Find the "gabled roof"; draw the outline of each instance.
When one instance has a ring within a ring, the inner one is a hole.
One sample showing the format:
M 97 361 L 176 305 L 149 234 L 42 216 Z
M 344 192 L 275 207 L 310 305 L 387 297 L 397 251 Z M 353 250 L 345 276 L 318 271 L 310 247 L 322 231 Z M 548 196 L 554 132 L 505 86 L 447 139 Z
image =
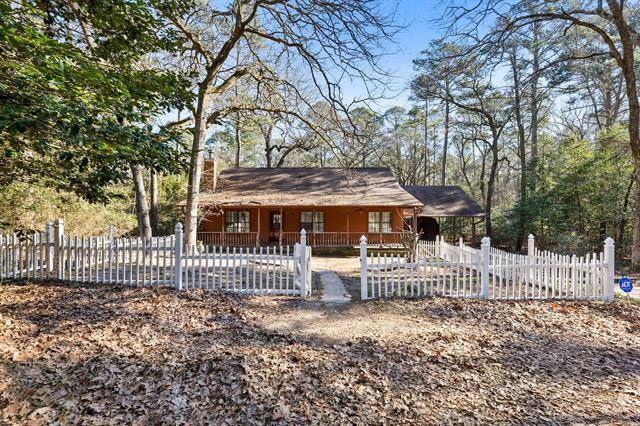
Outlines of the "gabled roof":
M 202 205 L 267 206 L 380 206 L 421 207 L 423 204 L 402 188 L 388 168 L 357 168 L 353 169 L 329 168 L 233 168 L 220 171 L 216 190 L 201 194 L 200 201 Z
M 433 217 L 481 217 L 485 216 L 485 212 L 480 205 L 458 186 L 404 186 L 403 188 L 424 204 L 419 215 Z

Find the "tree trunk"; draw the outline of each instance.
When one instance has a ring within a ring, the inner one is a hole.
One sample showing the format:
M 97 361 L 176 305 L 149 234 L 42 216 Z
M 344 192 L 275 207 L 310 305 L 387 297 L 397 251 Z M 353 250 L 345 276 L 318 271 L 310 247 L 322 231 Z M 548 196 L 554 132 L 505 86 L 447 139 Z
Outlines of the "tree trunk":
M 427 185 L 429 184 L 428 150 L 428 100 L 425 100 L 424 109 L 425 118 L 424 119 L 424 184 Z
M 636 180 L 635 203 L 632 250 L 631 261 L 631 267 L 634 272 L 640 271 L 640 153 L 640 103 L 638 97 L 637 82 L 635 72 L 635 62 L 634 60 L 635 48 L 630 30 L 630 25 L 625 20 L 622 3 L 618 3 L 610 0 L 607 2 L 611 11 L 614 23 L 619 33 L 620 43 L 622 47 L 622 54 L 618 57 L 617 62 L 622 70 L 625 81 L 629 115 L 628 122 L 629 141 L 634 160 Z
M 622 246 L 624 238 L 624 234 L 627 222 L 627 211 L 629 204 L 629 200 L 631 195 L 631 191 L 636 180 L 636 173 L 634 172 L 631 176 L 627 189 L 625 193 L 621 215 L 621 219 L 619 225 L 618 234 L 616 240 L 617 249 L 622 253 Z
M 492 237 L 492 212 L 493 196 L 495 188 L 495 183 L 497 174 L 497 170 L 499 161 L 498 151 L 497 140 L 494 140 L 491 150 L 492 152 L 492 163 L 490 168 L 490 172 L 489 179 L 487 184 L 486 201 L 485 231 L 487 236 Z
M 516 52 L 516 46 L 514 43 L 510 58 L 513 76 L 514 92 L 514 111 L 516 123 L 518 140 L 518 154 L 520 165 L 520 185 L 519 204 L 520 204 L 518 224 L 518 232 L 515 250 L 520 251 L 523 245 L 525 231 L 526 219 L 524 211 L 524 207 L 526 204 L 526 170 L 527 166 L 526 161 L 526 149 L 525 130 L 522 117 L 520 77 L 518 67 Z
M 139 231 L 139 235 L 142 237 L 151 238 L 152 234 L 149 215 L 149 207 L 147 201 L 145 188 L 142 170 L 142 166 L 135 164 L 131 164 L 130 168 L 132 173 L 133 184 L 135 195 L 135 205 Z
M 627 88 L 629 111 L 629 121 L 628 125 L 630 141 L 634 158 L 636 182 L 635 197 L 635 201 L 634 222 L 631 266 L 634 271 L 640 271 L 640 178 L 640 113 L 640 106 L 638 100 L 635 78 L 635 74 L 631 79 L 633 80 L 633 88 Z
M 533 26 L 533 37 L 531 50 L 532 60 L 531 94 L 530 105 L 531 125 L 530 129 L 531 139 L 531 161 L 534 165 L 538 154 L 538 84 L 540 68 L 539 63 L 539 32 L 540 24 L 538 21 L 534 21 Z
M 444 139 L 442 157 L 441 181 L 441 185 L 446 185 L 446 172 L 447 154 L 448 148 L 449 128 L 449 124 L 450 106 L 449 101 L 445 100 L 445 109 L 444 132 Z
M 236 114 L 235 127 L 235 142 L 236 146 L 235 159 L 235 167 L 238 168 L 240 167 L 240 157 L 241 149 L 240 130 L 239 125 L 240 127 L 240 121 L 239 114 Z
M 153 236 L 158 236 L 158 206 L 159 202 L 158 197 L 158 176 L 157 172 L 153 168 L 150 171 L 150 224 Z
M 185 211 L 185 215 L 184 240 L 185 246 L 189 247 L 196 244 L 198 223 L 198 215 L 200 188 L 203 164 L 203 149 L 206 132 L 206 119 L 205 115 L 206 111 L 205 89 L 201 87 L 198 96 L 196 110 L 194 114 L 194 130 L 190 161 L 190 165 L 188 175 L 188 184 Z
M 261 126 L 261 130 L 265 141 L 265 154 L 266 168 L 271 168 L 273 161 L 272 155 L 273 157 L 273 151 L 274 147 L 272 147 L 271 143 L 272 139 L 273 127 L 271 126 L 265 129 L 265 128 Z

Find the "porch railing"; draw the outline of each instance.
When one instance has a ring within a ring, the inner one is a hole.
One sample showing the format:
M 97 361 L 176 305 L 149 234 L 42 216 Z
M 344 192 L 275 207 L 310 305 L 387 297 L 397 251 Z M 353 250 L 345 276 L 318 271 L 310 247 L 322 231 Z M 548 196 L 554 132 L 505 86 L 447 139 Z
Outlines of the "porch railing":
M 258 233 L 256 232 L 236 233 L 224 232 L 198 232 L 197 236 L 197 240 L 208 246 L 254 246 L 258 245 Z M 299 232 L 298 237 L 299 239 Z
M 379 233 L 345 232 L 325 232 L 317 233 L 311 232 L 307 234 L 307 245 L 315 247 L 341 247 L 358 246 L 360 243 L 360 238 L 365 235 L 370 245 L 384 247 L 398 247 L 402 245 L 404 232 Z M 197 238 L 200 241 L 205 245 L 214 246 L 235 246 L 276 245 L 280 244 L 280 239 L 276 239 L 272 238 L 271 241 L 263 241 L 259 239 L 257 232 L 239 233 L 205 232 L 199 232 Z M 281 245 L 293 245 L 299 242 L 300 232 L 282 232 L 281 239 Z
M 375 245 L 389 247 L 393 247 L 400 246 L 402 243 L 404 232 L 380 233 L 344 232 L 325 232 L 317 233 L 309 232 L 307 235 L 307 244 L 311 246 L 320 247 L 338 247 L 359 246 L 362 235 L 366 236 L 371 245 Z M 299 236 L 299 232 L 283 232 L 282 239 L 284 245 L 294 244 Z

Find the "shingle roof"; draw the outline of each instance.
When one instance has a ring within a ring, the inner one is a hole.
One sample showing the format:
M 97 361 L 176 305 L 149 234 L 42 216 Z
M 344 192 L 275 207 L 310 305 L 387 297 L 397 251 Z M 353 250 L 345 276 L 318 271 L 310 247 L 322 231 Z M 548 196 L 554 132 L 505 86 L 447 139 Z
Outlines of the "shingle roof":
M 458 186 L 404 186 L 403 188 L 424 204 L 419 215 L 433 217 L 480 217 L 485 216 L 484 210 L 465 192 Z
M 357 168 L 353 169 L 329 168 L 233 168 L 220 171 L 216 191 L 201 193 L 200 200 L 202 205 L 273 206 L 388 206 L 419 207 L 423 204 L 403 189 L 388 168 Z

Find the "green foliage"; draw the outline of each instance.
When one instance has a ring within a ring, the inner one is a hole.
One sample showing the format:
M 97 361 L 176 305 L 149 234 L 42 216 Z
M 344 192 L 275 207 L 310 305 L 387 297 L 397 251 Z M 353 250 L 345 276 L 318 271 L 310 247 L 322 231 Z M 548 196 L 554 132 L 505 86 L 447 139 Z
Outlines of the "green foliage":
M 600 134 L 596 142 L 592 143 L 570 136 L 555 143 L 547 137 L 543 141 L 543 153 L 532 167 L 529 174 L 536 184 L 529 182 L 529 197 L 522 203 L 518 203 L 502 217 L 497 219 L 497 228 L 502 231 L 497 237 L 499 241 L 514 241 L 517 234 L 518 217 L 523 212 L 527 226 L 525 233 L 533 233 L 541 247 L 567 252 L 581 252 L 600 249 L 605 236 L 618 237 L 625 216 L 630 216 L 633 200 L 633 192 L 629 190 L 633 171 L 632 159 L 625 153 L 624 129 L 620 126 L 615 126 L 609 130 Z M 624 208 L 626 196 L 631 197 Z M 624 242 L 618 241 L 619 246 Z
M 176 204 L 186 198 L 187 179 L 185 175 L 170 175 L 159 177 L 159 197 L 160 203 L 158 212 L 159 214 L 158 235 L 170 235 L 174 233 L 174 229 L 177 222 L 182 222 L 184 218 L 183 209 Z
M 24 231 L 42 231 L 46 222 L 60 217 L 65 220 L 65 228 L 68 234 L 93 235 L 101 235 L 106 234 L 109 225 L 115 225 L 117 234 L 126 234 L 136 226 L 136 219 L 132 207 L 131 188 L 121 186 L 113 187 L 109 191 L 120 195 L 107 204 L 98 208 L 72 193 L 58 191 L 38 185 L 34 185 L 22 183 L 14 183 L 4 187 L 0 199 L 0 233 L 4 233 Z
M 1 0 L 0 11 L 3 17 L 0 26 L 0 147 L 3 158 L 0 168 L 0 188 L 15 182 L 26 182 L 73 192 L 91 201 L 104 201 L 117 194 L 109 192 L 110 185 L 127 180 L 129 164 L 136 163 L 162 171 L 175 172 L 184 167 L 184 152 L 181 134 L 167 129 L 156 129 L 146 124 L 155 116 L 172 107 L 179 106 L 190 97 L 185 81 L 177 74 L 161 70 L 144 70 L 133 65 L 142 53 L 149 53 L 155 28 L 153 19 L 133 13 L 136 3 L 128 3 L 125 9 L 111 8 L 104 2 L 93 3 L 92 22 L 96 23 L 96 48 L 84 49 L 56 36 L 55 25 L 49 22 L 43 29 L 41 22 L 50 20 L 50 15 L 62 20 L 66 18 L 64 8 L 43 11 L 27 3 L 17 7 L 5 0 Z M 132 32 L 122 31 L 125 26 L 138 29 Z M 158 39 L 158 49 L 166 43 L 164 39 Z

